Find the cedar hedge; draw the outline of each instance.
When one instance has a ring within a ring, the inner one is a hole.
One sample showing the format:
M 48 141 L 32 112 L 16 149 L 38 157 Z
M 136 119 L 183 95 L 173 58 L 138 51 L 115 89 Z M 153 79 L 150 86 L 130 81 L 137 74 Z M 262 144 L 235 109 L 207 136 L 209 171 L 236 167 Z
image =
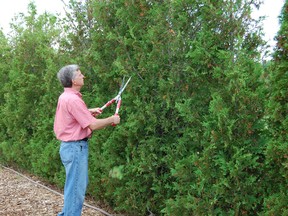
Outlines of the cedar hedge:
M 120 112 L 122 121 L 121 125 L 94 132 L 90 142 L 90 180 L 88 194 L 108 204 L 118 212 L 127 215 L 145 215 L 152 213 L 159 215 L 261 215 L 287 214 L 287 130 L 287 75 L 286 70 L 287 48 L 286 43 L 287 2 L 283 8 L 277 48 L 272 59 L 265 63 L 261 62 L 260 48 L 265 49 L 265 43 L 261 38 L 260 22 L 250 19 L 252 5 L 259 6 L 257 1 L 150 1 L 138 0 L 100 1 L 92 0 L 81 3 L 71 0 L 64 19 L 48 13 L 39 15 L 33 2 L 28 5 L 28 15 L 19 14 L 18 18 L 13 24 L 13 34 L 6 36 L 1 33 L 0 40 L 2 57 L 0 61 L 0 75 L 3 83 L 0 87 L 0 134 L 0 157 L 2 163 L 13 165 L 37 175 L 60 187 L 64 184 L 64 172 L 58 154 L 59 143 L 53 135 L 53 122 L 57 100 L 62 89 L 56 78 L 57 71 L 65 64 L 76 63 L 81 65 L 82 70 L 87 78 L 82 93 L 89 107 L 99 107 L 117 93 L 122 77 L 132 76 L 132 80 L 123 95 L 123 105 Z M 110 115 L 114 112 L 112 107 L 104 110 L 103 117 Z

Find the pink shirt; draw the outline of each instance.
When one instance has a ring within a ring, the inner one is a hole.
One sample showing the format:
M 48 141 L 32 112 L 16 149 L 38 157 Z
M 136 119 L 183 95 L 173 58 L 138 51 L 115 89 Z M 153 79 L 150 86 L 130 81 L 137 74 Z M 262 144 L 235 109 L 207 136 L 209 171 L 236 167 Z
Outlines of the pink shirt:
M 84 138 L 89 137 L 92 133 L 91 129 L 88 126 L 96 121 L 96 120 L 91 114 L 87 107 L 82 98 L 82 94 L 79 92 L 71 88 L 64 88 L 64 92 L 59 96 L 56 112 L 54 123 L 54 131 L 57 139 L 63 141 L 71 141 L 80 140 Z

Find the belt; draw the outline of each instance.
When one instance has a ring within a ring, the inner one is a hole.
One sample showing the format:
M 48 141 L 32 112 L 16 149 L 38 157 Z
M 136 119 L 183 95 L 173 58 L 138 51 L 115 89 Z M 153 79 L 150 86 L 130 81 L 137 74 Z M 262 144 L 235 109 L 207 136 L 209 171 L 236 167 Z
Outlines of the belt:
M 76 140 L 66 141 L 67 142 L 79 142 L 83 141 L 87 142 L 88 141 L 88 137 L 87 137 L 85 138 L 84 138 L 80 140 Z
M 88 137 L 84 138 L 80 140 L 76 140 L 79 141 L 88 141 Z

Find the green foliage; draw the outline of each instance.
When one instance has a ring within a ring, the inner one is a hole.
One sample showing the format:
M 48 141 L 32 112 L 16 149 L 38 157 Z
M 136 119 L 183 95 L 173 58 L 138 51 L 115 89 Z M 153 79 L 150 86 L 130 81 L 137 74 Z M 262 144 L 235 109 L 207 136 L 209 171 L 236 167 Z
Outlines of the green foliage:
M 1 141 L 1 148 L 3 152 L 3 157 L 10 162 L 16 163 L 21 167 L 33 171 L 33 167 L 35 163 L 42 163 L 43 161 L 39 159 L 39 155 L 43 154 L 48 143 L 55 143 L 52 127 L 55 107 L 57 100 L 57 85 L 55 76 L 55 72 L 58 68 L 57 64 L 59 56 L 53 47 L 56 42 L 60 32 L 55 26 L 56 21 L 56 17 L 48 14 L 41 15 L 37 18 L 35 5 L 29 4 L 29 14 L 26 18 L 19 14 L 18 21 L 18 26 L 14 25 L 14 37 L 9 39 L 10 52 L 6 55 L 14 56 L 1 64 L 10 66 L 5 70 L 0 73 L 7 77 L 7 82 L 2 86 L 1 90 L 4 96 L 1 106 L 1 116 L 0 123 L 5 129 L 5 135 Z M 50 169 L 42 164 L 37 165 L 43 169 Z M 50 165 L 51 158 L 47 158 L 45 164 Z M 46 154 L 51 154 L 49 150 Z
M 276 38 L 277 38 L 277 44 L 273 58 L 274 61 L 268 66 L 269 74 L 267 78 L 267 90 L 268 92 L 266 101 L 267 113 L 267 125 L 266 130 L 268 135 L 269 141 L 265 152 L 266 156 L 266 174 L 267 184 L 266 186 L 267 194 L 265 198 L 265 211 L 266 215 L 280 214 L 285 216 L 287 213 L 287 205 L 285 203 L 288 197 L 287 194 L 287 167 L 288 161 L 287 157 L 288 147 L 287 133 L 288 129 L 288 119 L 287 115 L 288 105 L 287 87 L 288 77 L 287 70 L 288 66 L 287 61 L 287 47 L 288 43 L 287 39 L 288 7 L 288 1 L 286 1 L 282 9 L 280 20 L 281 26 Z M 272 182 L 274 183 L 267 183 Z
M 0 77 L 7 83 L 1 86 L 0 119 L 0 161 L 17 165 L 62 187 L 65 176 L 59 157 L 59 143 L 53 135 L 53 123 L 57 100 L 62 90 L 55 73 L 65 64 L 78 63 L 86 77 L 82 95 L 89 107 L 100 107 L 117 93 L 122 77 L 133 77 L 122 96 L 123 102 L 120 112 L 121 125 L 94 132 L 90 142 L 88 194 L 110 205 L 115 211 L 128 215 L 145 215 L 152 213 L 159 215 L 237 215 L 275 214 L 279 209 L 284 215 L 287 210 L 285 205 L 287 178 L 287 139 L 285 135 L 287 130 L 286 70 L 284 36 L 279 36 L 279 48 L 275 55 L 275 62 L 265 67 L 259 63 L 260 55 L 258 50 L 264 43 L 261 38 L 261 27 L 249 17 L 252 5 L 260 6 L 258 1 L 237 0 L 229 1 L 152 1 L 136 0 L 102 1 L 91 0 L 83 2 L 70 0 L 66 17 L 60 20 L 51 14 L 38 15 L 34 5 L 30 3 L 27 16 L 19 15 L 11 37 L 0 36 L 2 58 L 0 62 Z M 115 105 L 106 109 L 100 118 L 114 114 Z M 285 23 L 285 9 L 281 23 Z M 271 71 L 276 71 L 270 76 L 265 75 Z M 285 34 L 284 25 L 281 34 Z

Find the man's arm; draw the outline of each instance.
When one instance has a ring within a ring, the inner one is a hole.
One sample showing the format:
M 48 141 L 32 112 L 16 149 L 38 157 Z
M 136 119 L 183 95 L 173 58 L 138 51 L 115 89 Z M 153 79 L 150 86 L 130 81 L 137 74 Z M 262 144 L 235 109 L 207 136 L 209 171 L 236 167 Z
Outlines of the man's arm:
M 120 123 L 120 117 L 117 115 L 112 116 L 107 118 L 101 119 L 96 119 L 96 121 L 90 124 L 89 127 L 92 131 L 95 130 L 103 129 L 104 128 L 112 124 L 116 124 L 116 125 Z

